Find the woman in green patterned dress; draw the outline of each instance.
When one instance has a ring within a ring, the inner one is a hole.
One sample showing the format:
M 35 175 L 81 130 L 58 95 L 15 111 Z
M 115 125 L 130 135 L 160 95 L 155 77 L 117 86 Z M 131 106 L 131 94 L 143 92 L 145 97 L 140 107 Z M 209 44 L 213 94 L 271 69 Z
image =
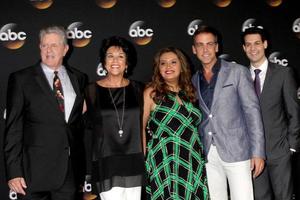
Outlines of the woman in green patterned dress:
M 172 47 L 168 47 L 160 50 L 156 55 L 154 59 L 154 74 L 150 83 L 144 92 L 144 114 L 143 118 L 144 134 L 144 152 L 146 152 L 146 160 L 147 180 L 146 191 L 148 199 L 155 200 L 205 200 L 209 199 L 206 174 L 205 169 L 205 160 L 203 156 L 203 146 L 200 140 L 198 129 L 201 119 L 201 113 L 199 109 L 195 107 L 196 98 L 193 86 L 190 80 L 191 77 L 190 68 L 184 55 L 179 49 Z M 148 142 L 146 143 L 146 137 Z

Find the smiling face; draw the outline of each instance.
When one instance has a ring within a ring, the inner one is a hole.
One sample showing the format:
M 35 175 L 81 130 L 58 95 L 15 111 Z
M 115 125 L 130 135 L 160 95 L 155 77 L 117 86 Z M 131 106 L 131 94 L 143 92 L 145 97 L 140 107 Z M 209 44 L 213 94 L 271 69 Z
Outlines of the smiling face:
M 254 67 L 259 66 L 264 62 L 266 58 L 265 55 L 265 50 L 267 47 L 267 41 L 262 41 L 262 39 L 260 35 L 258 34 L 249 34 L 244 37 L 244 43 L 243 48 L 245 52 L 251 63 Z
M 69 47 L 63 42 L 62 37 L 58 34 L 54 33 L 50 33 L 45 35 L 44 35 L 40 42 L 40 54 L 42 63 L 43 63 L 52 69 L 56 70 L 57 69 L 62 65 L 63 59 L 67 52 Z
M 176 54 L 172 52 L 166 52 L 161 55 L 159 61 L 159 71 L 161 75 L 166 82 L 173 83 L 178 83 L 180 74 L 181 72 L 181 64 Z
M 193 52 L 201 62 L 204 67 L 209 66 L 207 67 L 212 67 L 215 63 L 217 60 L 216 54 L 218 51 L 218 45 L 216 39 L 212 33 L 201 33 L 197 35 L 196 35 L 194 39 L 194 43 L 192 47 Z
M 108 48 L 106 52 L 105 63 L 105 67 L 108 73 L 108 75 L 119 76 L 119 75 L 123 76 L 126 68 L 127 68 L 127 58 L 125 53 L 121 47 L 116 46 L 112 46 Z

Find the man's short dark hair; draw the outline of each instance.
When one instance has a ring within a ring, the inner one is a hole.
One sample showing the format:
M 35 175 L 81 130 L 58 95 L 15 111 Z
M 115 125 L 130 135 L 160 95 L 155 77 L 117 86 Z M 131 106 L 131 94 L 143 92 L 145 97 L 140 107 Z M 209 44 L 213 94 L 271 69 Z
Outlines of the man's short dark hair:
M 267 34 L 265 30 L 263 28 L 257 27 L 250 27 L 252 28 L 248 28 L 243 32 L 241 34 L 241 41 L 244 46 L 245 42 L 245 37 L 246 35 L 255 34 L 259 34 L 263 43 L 264 41 L 268 40 L 267 38 Z
M 193 41 L 195 41 L 196 36 L 203 33 L 208 33 L 212 34 L 215 38 L 215 42 L 218 43 L 219 43 L 220 33 L 214 28 L 210 26 L 206 25 L 201 25 L 195 32 L 193 35 Z

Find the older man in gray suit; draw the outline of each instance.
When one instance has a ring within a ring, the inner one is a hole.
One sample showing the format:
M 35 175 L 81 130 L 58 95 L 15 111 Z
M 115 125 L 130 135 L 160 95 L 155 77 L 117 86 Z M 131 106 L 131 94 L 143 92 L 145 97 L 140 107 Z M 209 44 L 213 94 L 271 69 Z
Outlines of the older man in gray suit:
M 218 33 L 214 28 L 207 26 L 200 26 L 193 36 L 194 42 L 192 47 L 193 52 L 202 63 L 202 68 L 193 77 L 193 82 L 196 88 L 198 94 L 200 107 L 204 117 L 200 126 L 200 133 L 207 158 L 206 169 L 211 200 L 227 200 L 228 196 L 227 191 L 227 180 L 229 184 L 231 200 L 253 200 L 253 192 L 251 170 L 254 177 L 258 176 L 264 168 L 265 150 L 265 143 L 262 122 L 258 100 L 256 96 L 250 74 L 247 68 L 237 64 L 227 62 L 216 57 L 219 48 L 218 43 Z

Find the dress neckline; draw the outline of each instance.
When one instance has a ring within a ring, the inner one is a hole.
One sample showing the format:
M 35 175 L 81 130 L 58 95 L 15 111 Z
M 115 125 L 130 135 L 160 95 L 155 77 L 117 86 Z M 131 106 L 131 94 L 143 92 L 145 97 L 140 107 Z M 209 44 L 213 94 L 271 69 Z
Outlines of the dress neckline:
M 101 88 L 114 90 L 115 89 L 120 89 L 130 87 L 128 86 L 132 83 L 131 82 L 130 80 L 129 83 L 127 85 L 119 87 L 107 87 L 99 85 L 96 81 L 95 84 L 96 86 Z

